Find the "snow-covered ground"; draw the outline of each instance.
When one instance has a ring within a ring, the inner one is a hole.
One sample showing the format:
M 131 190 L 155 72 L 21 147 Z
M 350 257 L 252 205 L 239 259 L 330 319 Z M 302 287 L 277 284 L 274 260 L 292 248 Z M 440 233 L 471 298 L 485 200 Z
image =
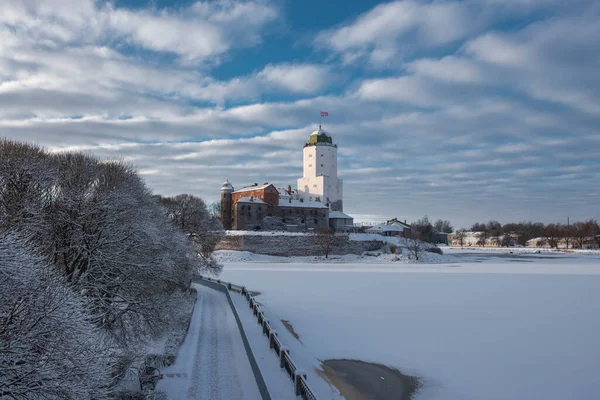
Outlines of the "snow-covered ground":
M 192 284 L 198 293 L 196 303 L 188 331 L 183 344 L 179 350 L 175 364 L 163 370 L 164 379 L 159 381 L 156 390 L 167 394 L 167 399 L 244 399 L 257 400 L 261 399 L 251 367 L 247 357 L 239 330 L 225 294 L 198 284 Z
M 328 262 L 307 259 L 287 259 L 283 262 L 263 256 L 229 253 L 221 279 L 244 285 L 261 293 L 258 298 L 264 305 L 265 312 L 291 350 L 292 356 L 300 367 L 309 370 L 309 380 L 322 399 L 338 398 L 335 392 L 315 372 L 320 360 L 335 358 L 353 358 L 388 365 L 420 377 L 425 385 L 415 400 L 463 400 L 596 399 L 600 397 L 600 380 L 597 375 L 600 370 L 600 254 L 512 252 L 445 249 L 444 262 L 415 264 L 346 257 Z M 281 322 L 282 318 L 289 321 L 299 335 L 301 342 L 292 337 Z

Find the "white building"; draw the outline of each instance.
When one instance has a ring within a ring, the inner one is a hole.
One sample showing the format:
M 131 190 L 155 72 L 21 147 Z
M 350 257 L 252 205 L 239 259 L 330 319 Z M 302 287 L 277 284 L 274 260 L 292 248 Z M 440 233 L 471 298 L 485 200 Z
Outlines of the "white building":
M 334 145 L 331 136 L 320 128 L 311 134 L 308 141 L 305 145 L 303 151 L 303 177 L 297 180 L 298 195 L 306 201 L 319 201 L 326 205 L 333 211 L 343 211 L 343 181 L 337 177 L 337 145 Z

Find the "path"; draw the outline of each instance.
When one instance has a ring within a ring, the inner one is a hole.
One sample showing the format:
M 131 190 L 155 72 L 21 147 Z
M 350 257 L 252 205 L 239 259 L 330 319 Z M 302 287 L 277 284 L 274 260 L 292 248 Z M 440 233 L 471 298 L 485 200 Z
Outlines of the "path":
M 246 354 L 237 324 L 225 294 L 198 284 L 192 284 L 198 294 L 188 333 L 179 351 L 175 364 L 163 371 L 164 377 L 158 384 L 156 390 L 167 394 L 168 399 L 195 399 L 218 400 L 240 399 L 257 400 L 261 399 L 251 367 Z

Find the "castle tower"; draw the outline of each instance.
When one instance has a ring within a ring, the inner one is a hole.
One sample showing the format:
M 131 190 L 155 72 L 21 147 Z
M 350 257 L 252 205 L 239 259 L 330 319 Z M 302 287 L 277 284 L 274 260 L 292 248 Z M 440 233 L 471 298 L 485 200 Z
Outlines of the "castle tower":
M 234 188 L 228 180 L 224 182 L 221 188 L 221 219 L 224 230 L 232 230 L 232 195 Z
M 303 177 L 297 181 L 298 188 L 298 192 L 303 199 L 309 201 L 313 201 L 317 200 L 329 206 L 332 211 L 343 211 L 343 181 L 337 177 L 337 145 L 334 145 L 330 135 L 319 127 L 319 129 L 313 132 L 304 147 L 303 154 Z

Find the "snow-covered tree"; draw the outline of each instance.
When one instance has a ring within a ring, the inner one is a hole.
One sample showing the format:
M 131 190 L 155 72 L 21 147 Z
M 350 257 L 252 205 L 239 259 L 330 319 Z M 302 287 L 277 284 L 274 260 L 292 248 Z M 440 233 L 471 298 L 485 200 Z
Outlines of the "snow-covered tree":
M 166 211 L 174 226 L 189 237 L 192 244 L 197 253 L 200 264 L 199 269 L 203 272 L 207 272 L 218 275 L 222 269 L 222 265 L 212 256 L 217 244 L 221 241 L 224 236 L 224 231 L 220 220 L 215 216 L 210 213 L 204 201 L 197 197 L 187 194 L 183 194 L 173 197 L 159 197 L 158 202 L 165 207 Z
M 33 257 L 31 250 L 13 234 L 0 236 L 0 399 L 102 399 L 108 397 L 111 382 L 110 367 L 114 360 L 109 340 L 98 327 L 88 320 L 90 313 L 83 299 L 67 287 L 64 280 L 39 258 Z

